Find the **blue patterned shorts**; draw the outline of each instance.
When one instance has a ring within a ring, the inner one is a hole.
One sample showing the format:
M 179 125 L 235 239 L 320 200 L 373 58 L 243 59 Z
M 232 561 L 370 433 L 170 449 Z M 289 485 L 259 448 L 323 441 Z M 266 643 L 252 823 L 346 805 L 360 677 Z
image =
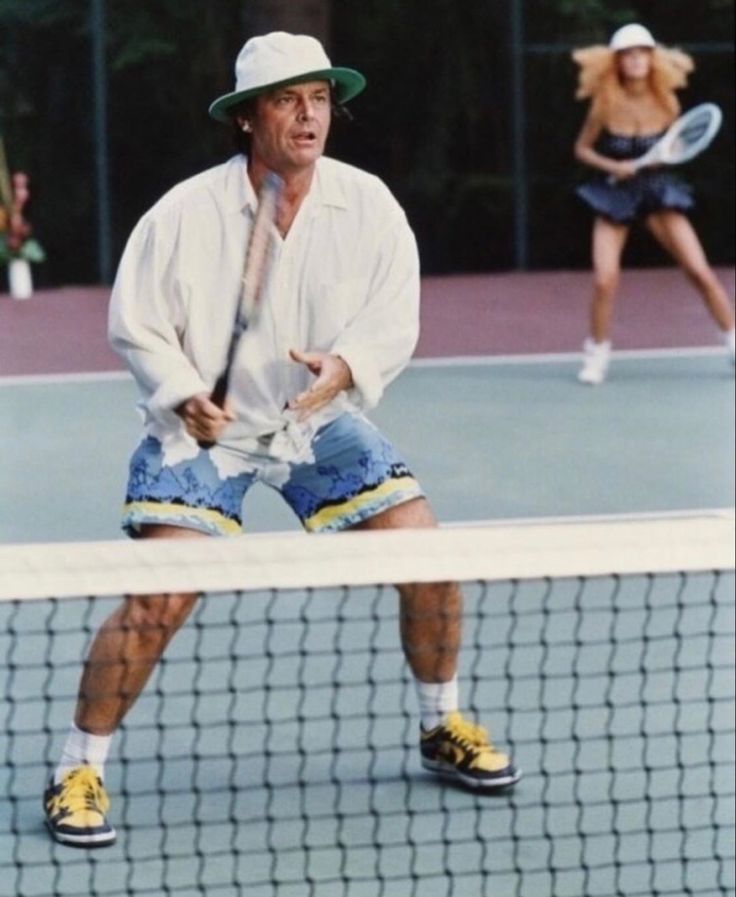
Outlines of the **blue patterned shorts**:
M 308 532 L 326 532 L 343 530 L 392 507 L 423 495 L 423 491 L 396 450 L 371 423 L 361 416 L 345 414 L 321 428 L 313 437 L 308 461 L 285 462 L 264 456 L 230 453 L 225 474 L 209 451 L 200 450 L 192 457 L 167 463 L 160 440 L 147 435 L 132 455 L 122 526 L 130 535 L 137 535 L 142 525 L 164 524 L 184 527 L 215 535 L 239 534 L 243 529 L 242 506 L 247 491 L 256 482 L 262 482 L 280 492 Z

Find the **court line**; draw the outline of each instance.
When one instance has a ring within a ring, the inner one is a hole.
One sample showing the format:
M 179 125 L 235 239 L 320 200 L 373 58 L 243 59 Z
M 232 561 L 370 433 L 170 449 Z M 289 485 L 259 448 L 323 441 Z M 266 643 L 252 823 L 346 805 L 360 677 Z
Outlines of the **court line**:
M 667 519 L 716 518 L 733 519 L 736 515 L 736 509 L 730 505 L 717 508 L 710 508 L 671 510 L 627 512 L 600 514 L 577 514 L 553 516 L 497 518 L 440 522 L 440 528 L 465 528 L 526 525 L 581 523 L 642 521 Z
M 485 366 L 523 364 L 538 364 L 578 362 L 582 356 L 582 350 L 577 352 L 547 353 L 535 353 L 503 355 L 454 356 L 430 358 L 415 358 L 410 363 L 410 367 L 436 367 Z M 726 347 L 713 346 L 711 347 L 689 347 L 677 348 L 614 350 L 612 354 L 615 358 L 628 359 L 662 359 L 683 357 L 726 356 Z
M 565 363 L 578 362 L 581 357 L 581 352 L 565 352 L 563 353 L 537 353 L 493 355 L 479 355 L 415 358 L 410 361 L 409 368 L 477 367 L 521 364 L 522 365 Z M 67 384 L 127 380 L 132 380 L 132 375 L 126 371 L 101 371 L 91 372 L 15 375 L 0 375 L 0 388 L 21 385 Z M 725 355 L 725 348 L 717 346 L 655 349 L 613 350 L 614 357 L 624 359 L 662 359 L 684 357 L 708 357 Z
M 132 375 L 126 371 L 101 371 L 95 372 L 60 373 L 50 374 L 8 375 L 0 375 L 0 388 L 19 385 L 67 384 L 127 380 L 133 380 Z

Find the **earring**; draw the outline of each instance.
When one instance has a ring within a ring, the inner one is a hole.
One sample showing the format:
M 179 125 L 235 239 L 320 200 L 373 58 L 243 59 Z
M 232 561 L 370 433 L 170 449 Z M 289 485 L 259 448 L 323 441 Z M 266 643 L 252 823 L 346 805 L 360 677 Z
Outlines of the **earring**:
M 250 133 L 252 129 L 250 122 L 244 122 L 242 126 L 242 131 L 246 133 Z

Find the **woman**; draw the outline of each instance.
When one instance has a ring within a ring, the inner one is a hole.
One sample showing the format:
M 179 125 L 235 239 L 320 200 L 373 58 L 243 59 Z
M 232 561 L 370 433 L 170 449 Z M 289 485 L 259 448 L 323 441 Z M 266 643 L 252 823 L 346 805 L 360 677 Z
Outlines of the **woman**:
M 614 32 L 608 47 L 594 46 L 574 51 L 573 58 L 580 68 L 577 98 L 591 98 L 590 109 L 575 144 L 575 158 L 602 173 L 596 179 L 582 185 L 575 192 L 595 213 L 592 241 L 594 292 L 591 311 L 591 333 L 584 345 L 584 361 L 578 380 L 588 384 L 600 384 L 606 377 L 611 352 L 610 333 L 614 302 L 619 282 L 621 257 L 632 223 L 640 219 L 700 292 L 713 319 L 721 330 L 733 362 L 734 356 L 734 317 L 726 294 L 711 267 L 695 232 L 685 213 L 694 206 L 690 191 L 676 176 L 659 167 L 636 171 L 632 160 L 646 152 L 677 117 L 681 109 L 675 91 L 684 86 L 694 66 L 690 57 L 678 50 L 657 46 L 650 32 L 640 24 L 628 24 Z

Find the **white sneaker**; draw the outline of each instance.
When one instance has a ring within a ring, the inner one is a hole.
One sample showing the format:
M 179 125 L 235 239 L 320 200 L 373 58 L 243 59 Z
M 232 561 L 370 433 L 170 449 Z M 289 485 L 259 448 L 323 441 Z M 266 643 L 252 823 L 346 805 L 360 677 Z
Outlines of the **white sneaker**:
M 728 355 L 728 357 L 732 365 L 736 365 L 736 331 L 732 329 L 723 334 L 724 341 Z
M 611 351 L 611 342 L 607 341 L 598 343 L 589 338 L 583 344 L 584 355 L 583 360 L 583 366 L 578 374 L 578 381 L 590 385 L 599 385 L 605 380 L 610 361 Z

